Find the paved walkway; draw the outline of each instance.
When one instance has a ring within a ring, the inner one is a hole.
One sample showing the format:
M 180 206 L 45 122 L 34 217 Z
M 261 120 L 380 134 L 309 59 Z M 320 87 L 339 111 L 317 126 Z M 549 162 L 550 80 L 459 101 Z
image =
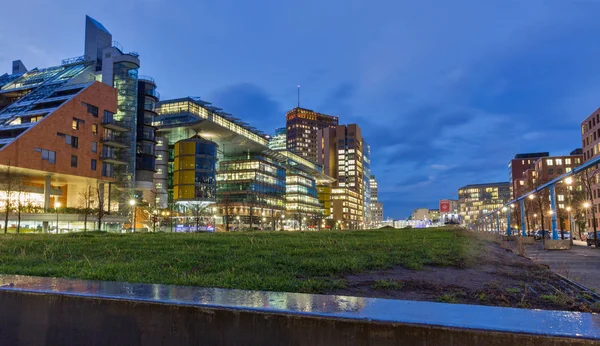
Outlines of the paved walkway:
M 541 243 L 539 240 L 533 245 L 526 246 L 526 256 L 539 263 L 548 265 L 551 270 L 600 293 L 600 251 L 594 247 L 587 247 L 585 242 L 574 240 L 574 246 L 569 250 L 542 250 Z

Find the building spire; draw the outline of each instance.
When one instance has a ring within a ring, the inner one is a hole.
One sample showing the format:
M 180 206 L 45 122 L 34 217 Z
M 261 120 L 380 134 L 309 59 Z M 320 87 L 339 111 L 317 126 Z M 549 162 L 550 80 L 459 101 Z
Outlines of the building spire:
M 300 85 L 298 85 L 297 88 L 297 107 L 300 108 Z

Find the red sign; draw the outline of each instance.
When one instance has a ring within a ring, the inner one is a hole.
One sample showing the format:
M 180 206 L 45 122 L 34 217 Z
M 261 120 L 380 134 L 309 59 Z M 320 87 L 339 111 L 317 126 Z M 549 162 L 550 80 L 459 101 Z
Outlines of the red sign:
M 439 205 L 440 214 L 441 213 L 449 213 L 450 211 L 450 201 L 448 200 L 440 200 Z

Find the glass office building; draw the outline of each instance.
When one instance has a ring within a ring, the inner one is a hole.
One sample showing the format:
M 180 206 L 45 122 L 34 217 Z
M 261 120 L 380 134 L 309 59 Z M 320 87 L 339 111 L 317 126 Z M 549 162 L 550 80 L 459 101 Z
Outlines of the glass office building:
M 233 229 L 250 229 L 272 227 L 276 218 L 283 213 L 285 206 L 286 182 L 286 172 L 283 166 L 277 162 L 264 156 L 256 154 L 245 154 L 241 155 L 224 156 L 219 162 L 217 177 L 218 199 L 218 208 L 223 219 L 224 226 Z
M 317 227 L 319 221 L 323 215 L 323 206 L 319 201 L 315 180 L 309 175 L 301 171 L 293 169 L 289 169 L 286 178 L 286 210 L 291 218 L 295 221 L 294 225 L 301 230 Z
M 190 203 L 214 203 L 216 200 L 216 158 L 217 144 L 211 141 L 196 136 L 189 139 L 178 141 L 174 146 L 173 179 L 173 200 L 177 203 L 185 202 Z

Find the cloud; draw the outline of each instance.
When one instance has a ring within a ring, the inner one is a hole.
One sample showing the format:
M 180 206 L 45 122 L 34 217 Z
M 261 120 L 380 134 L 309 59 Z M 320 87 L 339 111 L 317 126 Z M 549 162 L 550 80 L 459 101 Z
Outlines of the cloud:
M 280 104 L 272 99 L 266 91 L 257 85 L 250 83 L 243 83 L 225 87 L 217 90 L 210 94 L 210 101 L 215 105 L 227 112 L 250 123 L 250 125 L 262 130 L 267 133 L 274 133 L 275 126 L 272 124 L 280 124 L 282 118 L 285 119 L 285 113 Z

